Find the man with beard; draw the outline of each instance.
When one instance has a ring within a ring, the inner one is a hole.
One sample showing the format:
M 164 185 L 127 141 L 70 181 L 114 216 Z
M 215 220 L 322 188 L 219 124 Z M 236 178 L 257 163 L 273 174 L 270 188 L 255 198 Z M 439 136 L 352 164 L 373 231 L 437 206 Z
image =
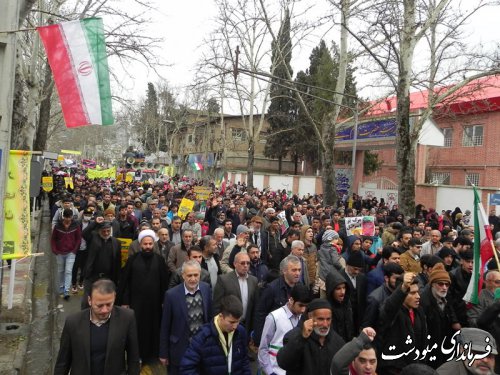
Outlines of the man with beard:
M 438 346 L 451 347 L 450 339 L 455 331 L 460 328 L 456 314 L 452 307 L 446 298 L 449 290 L 451 281 L 448 273 L 443 264 L 438 263 L 433 269 L 429 276 L 429 282 L 421 294 L 421 305 L 424 310 L 426 318 L 427 328 L 430 335 L 430 345 L 436 344 Z M 437 357 L 433 364 L 436 368 L 444 363 L 447 358 L 443 353 L 436 351 L 433 355 Z
M 172 273 L 176 272 L 177 268 L 181 266 L 183 262 L 187 260 L 188 257 L 187 252 L 193 244 L 193 232 L 190 230 L 186 230 L 182 232 L 182 242 L 176 245 L 171 248 L 168 257 L 167 264 L 169 269 Z
M 412 238 L 408 242 L 408 248 L 405 252 L 401 254 L 400 260 L 400 264 L 403 269 L 407 272 L 412 272 L 417 273 L 423 272 L 420 263 L 420 255 L 422 247 L 422 243 L 420 239 Z
M 120 300 L 123 307 L 129 307 L 134 310 L 137 324 L 140 355 L 143 363 L 150 363 L 156 361 L 158 357 L 159 345 L 159 337 L 158 333 L 160 329 L 163 297 L 168 285 L 168 273 L 165 261 L 162 256 L 153 251 L 155 236 L 154 230 L 144 230 L 139 235 L 138 239 L 141 247 L 141 251 L 128 259 L 125 267 L 123 273 L 122 281 L 120 287 Z
M 269 271 L 266 265 L 262 261 L 260 257 L 261 252 L 260 251 L 256 244 L 250 244 L 247 248 L 247 252 L 250 258 L 250 266 L 249 273 L 257 278 L 259 287 L 263 285 L 266 281 L 267 276 Z
M 82 311 L 73 313 L 67 317 L 62 332 L 59 351 L 54 370 L 54 375 L 65 375 L 71 372 L 72 375 L 86 375 L 91 374 L 96 375 L 119 374 L 140 375 L 139 353 L 136 324 L 133 311 L 115 306 L 115 286 L 113 282 L 104 278 L 95 282 L 91 287 L 91 291 L 88 300 L 88 307 Z
M 169 236 L 168 229 L 166 228 L 162 228 L 157 231 L 158 238 L 158 242 L 157 240 L 156 245 L 160 254 L 162 255 L 165 260 L 165 263 L 168 259 L 168 255 L 170 251 L 170 250 L 174 245 L 172 241 L 170 241 Z
M 424 349 L 426 344 L 427 334 L 425 315 L 420 305 L 420 299 L 418 283 L 414 273 L 405 273 L 402 282 L 399 279 L 395 290 L 385 302 L 381 310 L 380 317 L 380 329 L 378 330 L 380 338 L 381 358 L 379 369 L 381 374 L 388 375 L 399 374 L 402 368 L 411 363 L 416 362 L 413 350 L 418 350 L 421 354 Z M 391 354 L 396 357 L 390 360 L 382 358 Z M 413 353 L 406 355 L 404 353 Z
M 373 327 L 377 329 L 379 320 L 378 320 L 380 309 L 383 304 L 396 288 L 396 280 L 405 272 L 398 263 L 388 263 L 383 266 L 384 279 L 384 283 L 368 295 L 366 311 L 361 326 L 362 328 L 367 327 Z
M 133 239 L 135 236 L 137 227 L 135 221 L 128 215 L 127 211 L 127 207 L 126 205 L 120 206 L 119 211 L 118 217 L 112 221 L 113 231 L 113 236 L 119 238 L 126 238 Z
M 472 275 L 473 263 L 473 250 L 469 250 L 461 253 L 460 266 L 450 272 L 451 283 L 449 291 L 449 299 L 458 317 L 458 321 L 462 327 L 468 326 L 467 312 L 466 304 L 463 298 L 466 292 Z
M 274 257 L 276 257 L 276 263 L 279 264 L 278 246 L 280 242 L 280 223 L 278 217 L 272 217 L 270 220 L 270 224 L 266 231 L 263 250 L 261 254 L 261 259 L 265 262 L 270 269 L 274 261 Z
M 178 245 L 182 243 L 182 230 L 181 232 L 182 219 L 178 216 L 173 216 L 172 220 L 171 221 L 171 226 L 169 230 L 169 237 L 172 242 L 176 245 Z
M 332 311 L 329 302 L 323 299 L 315 299 L 308 305 L 307 314 L 307 320 L 290 331 L 285 336 L 283 341 L 284 345 L 278 352 L 277 360 L 279 367 L 285 370 L 287 375 L 330 375 L 330 364 L 335 353 L 342 348 L 345 342 L 331 327 L 332 319 Z
M 117 285 L 120 278 L 121 270 L 121 245 L 118 239 L 111 236 L 111 222 L 105 222 L 103 217 L 99 216 L 86 227 L 82 234 L 87 244 L 88 256 L 85 269 L 84 290 L 84 295 L 82 301 L 82 309 L 88 307 L 87 300 L 90 295 L 90 290 L 92 283 L 101 278 L 109 278 Z M 97 228 L 97 233 L 93 231 Z
M 461 351 L 465 352 L 460 358 L 456 358 L 441 365 L 437 370 L 438 375 L 495 375 L 495 355 L 498 355 L 496 342 L 490 333 L 477 328 L 463 328 L 460 334 L 461 338 L 459 343 Z M 464 354 L 472 352 L 474 357 L 471 360 L 470 356 Z
M 353 313 L 350 301 L 350 293 L 349 286 L 343 276 L 337 270 L 333 270 L 326 276 L 326 295 L 333 312 L 331 328 L 335 330 L 343 339 L 346 342 L 350 341 L 354 336 Z

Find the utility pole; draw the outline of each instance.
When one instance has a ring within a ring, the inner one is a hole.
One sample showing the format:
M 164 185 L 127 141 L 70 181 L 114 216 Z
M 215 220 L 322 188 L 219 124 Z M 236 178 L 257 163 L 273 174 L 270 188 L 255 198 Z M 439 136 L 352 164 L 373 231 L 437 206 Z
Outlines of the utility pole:
M 2 0 L 0 3 L 0 82 L 3 82 L 0 86 L 0 192 L 0 260 L 3 256 L 4 208 L 3 198 L 5 194 L 9 153 L 10 148 L 12 117 L 16 62 L 16 45 L 17 39 L 15 31 L 19 29 L 19 7 L 22 2 L 15 0 Z M 3 267 L 0 267 L 0 308 L 1 310 L 2 291 L 1 285 L 3 278 Z

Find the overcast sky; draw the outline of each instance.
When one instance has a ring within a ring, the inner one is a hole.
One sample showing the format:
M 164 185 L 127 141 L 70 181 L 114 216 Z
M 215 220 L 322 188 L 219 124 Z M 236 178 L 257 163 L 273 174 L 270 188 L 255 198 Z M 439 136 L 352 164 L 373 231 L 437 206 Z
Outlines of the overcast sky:
M 171 66 L 160 69 L 161 74 L 172 86 L 181 87 L 193 83 L 194 66 L 200 57 L 204 38 L 215 28 L 213 20 L 216 15 L 216 9 L 212 0 L 187 0 L 175 1 L 156 0 L 159 12 L 153 15 L 154 23 L 150 25 L 151 33 L 164 39 L 161 51 L 161 58 Z M 498 21 L 499 11 L 492 12 L 490 9 L 481 11 L 474 19 L 474 23 L 470 25 L 467 32 L 473 43 L 481 42 L 490 44 L 499 42 L 498 31 Z M 144 95 L 148 81 L 157 82 L 158 78 L 156 74 L 142 66 L 138 65 L 134 69 L 134 79 L 128 81 L 126 85 L 129 92 L 127 96 L 135 99 Z M 293 52 L 292 69 L 296 72 L 307 69 L 309 62 L 309 56 L 312 48 L 319 42 L 319 37 L 316 42 L 303 46 L 301 50 Z M 328 7 L 325 0 L 315 0 L 317 13 L 319 7 L 323 7 L 323 11 L 327 11 Z M 326 40 L 330 40 L 336 36 L 332 35 Z M 473 2 L 477 0 L 466 0 Z

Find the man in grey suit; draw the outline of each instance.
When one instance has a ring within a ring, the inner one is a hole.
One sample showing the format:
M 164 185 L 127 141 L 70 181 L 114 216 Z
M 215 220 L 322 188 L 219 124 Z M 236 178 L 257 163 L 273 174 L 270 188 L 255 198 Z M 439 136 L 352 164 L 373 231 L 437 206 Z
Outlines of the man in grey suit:
M 240 252 L 236 254 L 234 262 L 234 271 L 219 276 L 218 280 L 214 289 L 214 316 L 220 312 L 220 304 L 222 297 L 230 295 L 236 296 L 243 303 L 243 313 L 241 322 L 245 327 L 248 334 L 252 328 L 254 311 L 258 296 L 258 282 L 257 278 L 249 274 L 250 262 L 250 258 L 246 252 Z
M 139 351 L 135 316 L 133 310 L 114 306 L 116 295 L 114 283 L 108 279 L 100 279 L 92 284 L 90 295 L 88 299 L 90 307 L 67 317 L 60 340 L 60 347 L 53 375 L 65 375 L 70 373 L 74 375 L 118 375 L 122 374 L 139 375 L 140 369 Z

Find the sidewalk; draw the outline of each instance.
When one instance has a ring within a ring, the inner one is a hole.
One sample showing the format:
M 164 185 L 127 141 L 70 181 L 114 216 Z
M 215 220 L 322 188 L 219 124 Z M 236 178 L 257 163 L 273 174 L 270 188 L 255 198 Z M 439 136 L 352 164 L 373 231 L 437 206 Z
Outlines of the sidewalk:
M 1 345 L 0 356 L 0 375 L 20 374 L 27 348 L 32 312 L 32 285 L 34 264 L 36 260 L 32 257 L 17 260 L 16 268 L 12 310 L 7 308 L 8 302 L 8 292 L 10 280 L 10 270 L 7 266 L 7 262 L 3 262 L 2 304 L 0 315 L 0 341 Z M 33 213 L 32 226 L 32 251 L 37 252 L 38 247 L 39 231 L 42 215 L 42 209 Z

